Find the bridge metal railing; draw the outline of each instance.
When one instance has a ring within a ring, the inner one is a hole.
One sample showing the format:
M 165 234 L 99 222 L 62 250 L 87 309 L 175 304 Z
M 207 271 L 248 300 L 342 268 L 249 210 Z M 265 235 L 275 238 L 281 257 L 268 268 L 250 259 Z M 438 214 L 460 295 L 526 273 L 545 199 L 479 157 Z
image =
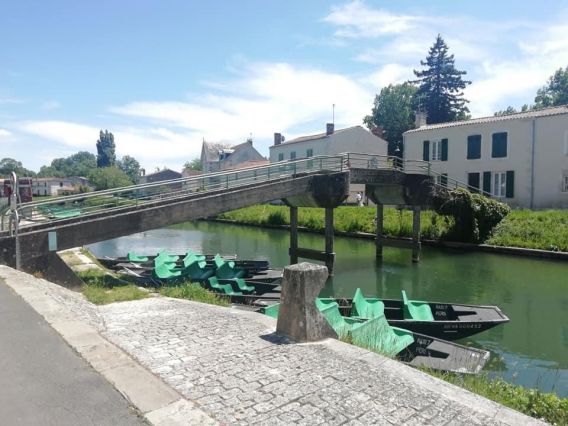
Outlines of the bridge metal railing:
M 31 225 L 52 222 L 58 222 L 78 217 L 87 217 L 103 212 L 108 213 L 122 209 L 153 204 L 164 201 L 173 201 L 195 195 L 201 195 L 244 186 L 293 178 L 299 174 L 321 172 L 335 172 L 347 170 L 342 155 L 336 156 L 322 156 L 270 164 L 263 166 L 216 172 L 171 180 L 148 183 L 106 190 L 53 198 L 46 200 L 23 203 L 18 206 L 21 228 Z M 2 216 L 0 231 L 7 231 L 7 220 Z
M 489 197 L 494 197 L 491 193 L 485 191 L 481 188 L 474 187 L 466 183 L 450 177 L 443 173 L 434 169 L 431 162 L 420 160 L 415 160 L 403 159 L 399 157 L 350 152 L 342 154 L 349 168 L 382 169 L 387 169 L 398 170 L 407 173 L 427 175 L 433 177 L 433 183 L 437 188 L 454 189 L 463 189 Z

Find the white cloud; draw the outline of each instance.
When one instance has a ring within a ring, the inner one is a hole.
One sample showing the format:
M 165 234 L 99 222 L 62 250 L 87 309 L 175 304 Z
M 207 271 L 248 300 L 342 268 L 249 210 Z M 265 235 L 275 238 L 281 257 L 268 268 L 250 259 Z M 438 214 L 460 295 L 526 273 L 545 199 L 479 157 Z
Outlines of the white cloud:
M 0 138 L 6 138 L 12 136 L 12 133 L 9 131 L 5 129 L 0 128 Z
M 240 142 L 253 133 L 253 137 L 268 138 L 276 131 L 285 131 L 297 126 L 318 123 L 318 130 L 323 129 L 325 122 L 331 119 L 332 104 L 336 104 L 336 118 L 339 125 L 350 125 L 361 122 L 361 118 L 370 107 L 374 94 L 349 77 L 310 68 L 297 68 L 285 63 L 275 64 L 255 64 L 248 66 L 245 73 L 246 77 L 231 82 L 227 85 L 216 85 L 218 92 L 201 94 L 198 102 L 137 102 L 112 108 L 112 112 L 124 115 L 155 120 L 160 123 L 187 129 L 207 139 Z M 230 91 L 222 89 L 230 86 Z
M 92 148 L 98 137 L 99 133 L 99 129 L 86 125 L 63 121 L 32 121 L 23 123 L 18 126 L 21 131 L 72 147 L 79 149 L 88 149 Z
M 356 0 L 341 6 L 333 6 L 330 14 L 325 17 L 323 21 L 336 25 L 338 28 L 335 34 L 340 37 L 357 38 L 363 37 L 368 38 L 372 38 L 390 34 L 401 34 L 408 31 L 414 27 L 423 18 L 412 16 L 392 13 L 385 10 L 369 8 L 362 2 Z
M 382 88 L 392 84 L 399 84 L 413 79 L 414 75 L 411 67 L 404 66 L 399 64 L 394 63 L 392 64 L 387 64 L 363 80 L 375 88 Z

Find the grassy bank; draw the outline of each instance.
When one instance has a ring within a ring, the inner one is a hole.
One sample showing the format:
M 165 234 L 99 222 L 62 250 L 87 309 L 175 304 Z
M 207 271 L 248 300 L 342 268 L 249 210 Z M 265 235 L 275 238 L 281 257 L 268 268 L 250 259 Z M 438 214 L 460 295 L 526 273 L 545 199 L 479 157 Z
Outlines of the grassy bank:
M 87 271 L 78 273 L 79 277 L 86 283 L 82 291 L 86 299 L 92 303 L 99 305 L 117 302 L 143 299 L 149 296 L 148 291 L 143 290 L 135 285 L 119 279 L 109 274 L 97 269 L 92 269 Z
M 440 372 L 432 370 L 426 370 L 427 373 L 506 406 L 532 417 L 544 420 L 552 424 L 559 425 L 568 425 L 568 399 L 563 399 L 552 393 L 544 393 L 534 389 L 528 389 L 521 386 L 508 383 L 500 379 L 490 379 L 484 375 L 465 375 Z
M 227 298 L 224 298 L 204 288 L 200 284 L 187 282 L 174 286 L 163 287 L 159 289 L 159 293 L 164 296 L 168 297 L 184 299 L 204 303 L 222 306 L 229 306 L 229 302 Z
M 493 233 L 484 243 L 496 245 L 559 251 L 568 251 L 568 210 L 547 210 L 543 211 L 513 210 L 495 229 Z M 289 209 L 283 206 L 259 205 L 221 214 L 218 218 L 232 220 L 245 224 L 268 225 L 276 225 L 289 224 Z M 342 206 L 335 210 L 334 224 L 337 231 L 375 233 L 374 215 L 375 217 L 375 207 L 358 207 Z M 412 227 L 412 212 L 388 207 L 384 209 L 384 232 L 386 236 L 397 237 L 411 237 Z M 423 211 L 421 218 L 421 230 L 423 239 L 445 239 L 451 226 L 449 219 L 432 211 Z M 299 225 L 311 229 L 324 230 L 324 210 L 316 208 L 299 208 Z

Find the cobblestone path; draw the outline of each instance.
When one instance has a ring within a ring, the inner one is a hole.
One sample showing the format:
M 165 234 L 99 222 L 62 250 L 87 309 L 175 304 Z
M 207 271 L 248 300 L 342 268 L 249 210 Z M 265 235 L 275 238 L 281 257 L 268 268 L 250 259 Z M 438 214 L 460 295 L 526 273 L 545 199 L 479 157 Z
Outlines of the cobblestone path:
M 74 313 L 78 319 L 96 327 L 106 339 L 118 346 L 200 408 L 222 424 L 311 425 L 367 425 L 371 424 L 442 425 L 522 425 L 542 423 L 394 361 L 362 349 L 334 340 L 308 344 L 293 344 L 274 334 L 276 322 L 272 319 L 256 313 L 161 297 L 97 307 L 83 300 L 82 296 L 42 280 L 36 280 L 35 285 L 40 286 L 46 296 L 58 301 L 61 307 Z

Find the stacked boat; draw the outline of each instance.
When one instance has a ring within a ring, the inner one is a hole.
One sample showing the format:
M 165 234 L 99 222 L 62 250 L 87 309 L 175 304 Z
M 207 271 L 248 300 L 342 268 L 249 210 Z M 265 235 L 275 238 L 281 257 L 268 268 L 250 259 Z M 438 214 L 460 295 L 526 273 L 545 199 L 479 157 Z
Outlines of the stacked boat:
M 196 254 L 189 250 L 183 255 L 173 255 L 161 250 L 156 256 L 143 256 L 130 252 L 126 257 L 118 258 L 98 258 L 99 262 L 105 267 L 130 276 L 136 278 L 137 282 L 155 285 L 168 285 L 186 281 L 201 283 L 204 287 L 228 297 L 235 303 L 250 303 L 260 296 L 269 294 L 270 300 L 279 299 L 279 288 L 282 271 L 270 269 L 268 261 L 256 260 L 239 260 L 234 256 L 208 255 Z
M 464 373 L 478 373 L 489 359 L 489 352 L 481 349 L 462 346 L 442 339 L 454 340 L 467 337 L 510 320 L 496 306 L 461 305 L 445 303 L 433 303 L 411 300 L 402 291 L 402 300 L 384 300 L 377 298 L 366 298 L 358 288 L 352 299 L 316 298 L 316 306 L 335 331 L 340 339 L 351 341 L 357 345 L 389 356 L 414 366 Z M 267 315 L 278 319 L 280 304 L 276 303 L 260 309 Z

